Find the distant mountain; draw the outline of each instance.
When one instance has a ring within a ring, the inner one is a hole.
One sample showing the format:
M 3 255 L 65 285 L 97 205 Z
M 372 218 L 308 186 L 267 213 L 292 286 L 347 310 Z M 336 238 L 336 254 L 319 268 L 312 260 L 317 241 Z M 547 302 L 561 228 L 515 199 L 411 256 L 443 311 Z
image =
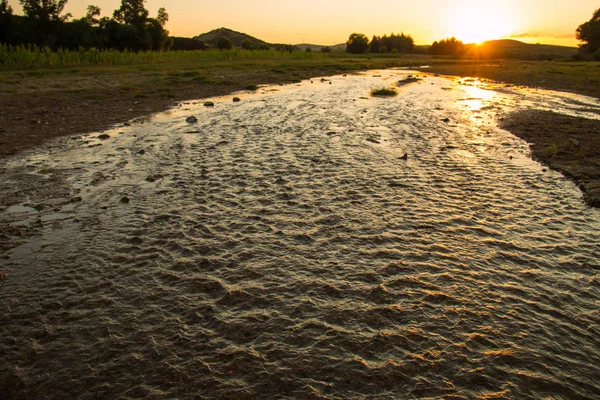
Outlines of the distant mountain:
M 225 37 L 232 41 L 234 46 L 241 47 L 242 42 L 245 40 L 249 40 L 253 46 L 257 47 L 263 45 L 269 45 L 264 41 L 256 38 L 241 32 L 237 32 L 227 28 L 219 28 L 206 33 L 200 34 L 192 39 L 198 40 L 210 45 L 216 46 L 221 38 Z
M 279 48 L 285 48 L 289 44 L 275 43 L 269 43 L 244 33 L 239 32 L 223 27 L 198 35 L 193 38 L 194 41 L 200 41 L 209 46 L 216 46 L 221 38 L 221 37 L 225 37 L 232 41 L 233 45 L 237 47 L 241 47 L 243 41 L 248 40 L 254 48 L 264 47 Z M 345 43 L 331 46 L 304 43 L 293 46 L 304 52 L 308 47 L 313 51 L 320 51 L 324 47 L 329 47 L 333 52 L 345 51 L 346 47 Z
M 510 58 L 523 59 L 538 60 L 560 58 L 570 58 L 578 52 L 578 48 L 572 47 L 537 44 L 529 44 L 515 40 L 505 39 L 503 40 L 497 40 L 487 41 L 479 45 L 474 45 L 471 51 L 486 58 Z

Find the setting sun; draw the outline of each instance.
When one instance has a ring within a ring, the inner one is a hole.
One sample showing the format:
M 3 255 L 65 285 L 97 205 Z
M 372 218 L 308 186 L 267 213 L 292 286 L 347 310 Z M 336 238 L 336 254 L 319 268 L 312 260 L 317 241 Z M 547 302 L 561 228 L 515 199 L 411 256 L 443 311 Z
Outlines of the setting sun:
M 452 20 L 452 30 L 451 35 L 466 43 L 480 43 L 487 40 L 499 39 L 512 33 L 513 27 L 513 23 L 506 10 L 494 7 L 484 5 L 468 7 L 457 10 Z

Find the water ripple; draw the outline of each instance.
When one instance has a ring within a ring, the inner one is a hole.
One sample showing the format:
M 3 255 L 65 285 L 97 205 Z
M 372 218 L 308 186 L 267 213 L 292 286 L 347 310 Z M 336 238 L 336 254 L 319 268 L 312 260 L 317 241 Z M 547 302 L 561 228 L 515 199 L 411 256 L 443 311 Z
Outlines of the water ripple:
M 144 122 L 109 132 L 111 138 L 98 147 L 94 135 L 63 141 L 60 148 L 41 149 L 2 162 L 0 226 L 20 243 L 0 265 L 10 275 L 0 285 L 0 351 L 0 390 L 10 398 L 321 398 L 539 398 L 590 399 L 600 397 L 600 333 L 599 212 L 586 207 L 576 186 L 529 159 L 527 144 L 497 127 L 495 118 L 520 107 L 546 108 L 591 118 L 598 115 L 581 111 L 597 107 L 590 99 L 556 92 L 494 91 L 476 83 L 428 77 L 422 83 L 404 87 L 397 99 L 367 99 L 371 87 L 401 79 L 405 71 L 381 71 L 364 75 L 331 78 L 332 84 L 304 83 L 244 97 L 241 103 L 218 97 L 212 110 L 192 102 Z M 188 115 L 198 116 L 197 125 L 184 122 Z

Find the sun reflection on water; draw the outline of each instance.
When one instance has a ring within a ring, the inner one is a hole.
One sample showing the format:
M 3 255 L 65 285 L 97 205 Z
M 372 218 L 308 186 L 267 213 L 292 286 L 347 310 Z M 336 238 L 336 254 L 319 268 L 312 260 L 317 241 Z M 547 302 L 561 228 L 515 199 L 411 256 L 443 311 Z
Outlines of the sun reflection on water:
M 498 95 L 494 91 L 481 88 L 482 85 L 484 85 L 481 81 L 476 80 L 471 84 L 464 87 L 465 92 L 467 96 L 462 103 L 466 105 L 470 110 L 474 112 L 479 111 L 486 105 L 486 102 L 491 100 Z

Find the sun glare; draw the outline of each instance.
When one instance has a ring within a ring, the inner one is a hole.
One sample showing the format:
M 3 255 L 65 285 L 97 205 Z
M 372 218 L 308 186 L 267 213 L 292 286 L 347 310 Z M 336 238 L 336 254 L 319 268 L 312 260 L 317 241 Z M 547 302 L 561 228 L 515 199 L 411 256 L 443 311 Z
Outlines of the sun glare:
M 496 7 L 486 6 L 474 6 L 458 9 L 452 21 L 452 35 L 465 43 L 481 43 L 487 40 L 499 39 L 510 34 L 513 28 L 513 25 L 507 11 Z

